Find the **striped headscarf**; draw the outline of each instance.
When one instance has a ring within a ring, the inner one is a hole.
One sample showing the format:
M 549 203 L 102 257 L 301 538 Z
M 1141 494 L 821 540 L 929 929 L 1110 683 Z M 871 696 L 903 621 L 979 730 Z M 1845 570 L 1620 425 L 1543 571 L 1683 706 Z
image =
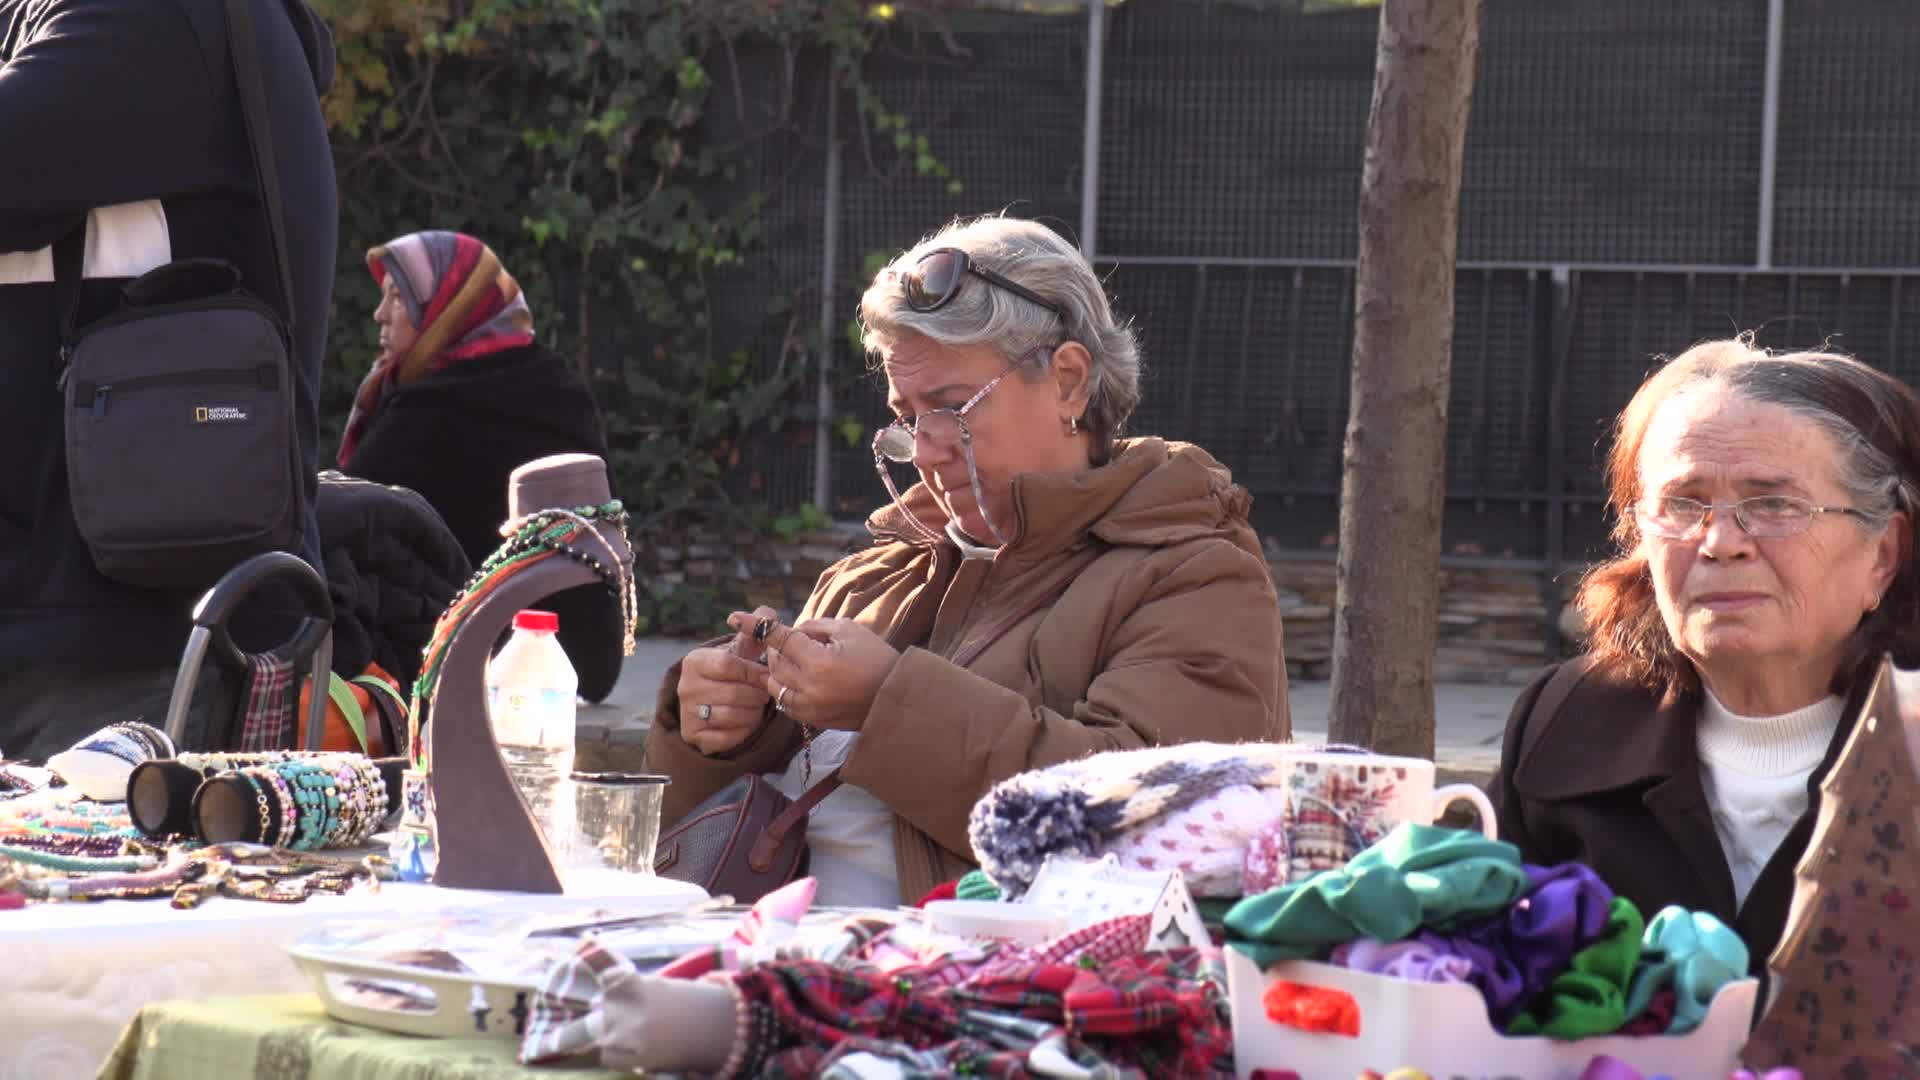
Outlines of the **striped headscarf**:
M 338 456 L 342 468 L 347 466 L 365 429 L 389 392 L 463 361 L 531 343 L 534 337 L 531 312 L 518 285 L 489 246 L 468 235 L 446 231 L 424 231 L 406 235 L 367 252 L 367 267 L 382 288 L 392 278 L 417 330 L 417 339 L 404 356 L 380 358 L 357 390 Z

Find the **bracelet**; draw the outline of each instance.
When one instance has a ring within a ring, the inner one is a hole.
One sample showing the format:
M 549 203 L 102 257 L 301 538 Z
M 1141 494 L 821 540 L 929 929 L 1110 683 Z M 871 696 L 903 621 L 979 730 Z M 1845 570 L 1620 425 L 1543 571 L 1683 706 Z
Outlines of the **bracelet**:
M 266 792 L 258 778 L 248 773 L 237 774 L 248 783 L 252 790 L 258 807 L 259 829 L 255 839 L 262 844 L 272 844 L 270 832 L 272 822 Z
M 716 976 L 727 988 L 734 1000 L 736 1011 L 734 1041 L 729 1056 L 714 1076 L 722 1078 L 758 1076 L 778 1049 L 778 1023 L 775 1013 L 770 1007 L 750 999 L 732 977 Z

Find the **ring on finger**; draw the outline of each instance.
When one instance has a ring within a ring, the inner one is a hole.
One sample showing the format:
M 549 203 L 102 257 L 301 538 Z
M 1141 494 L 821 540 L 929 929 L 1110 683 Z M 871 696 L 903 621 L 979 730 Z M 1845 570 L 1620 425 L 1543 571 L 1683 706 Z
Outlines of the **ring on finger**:
M 790 686 L 783 686 L 775 699 L 776 711 L 786 712 L 785 699 L 791 688 Z
M 712 716 L 712 706 L 709 704 L 702 704 L 698 706 L 697 713 L 700 720 L 705 721 L 711 720 Z

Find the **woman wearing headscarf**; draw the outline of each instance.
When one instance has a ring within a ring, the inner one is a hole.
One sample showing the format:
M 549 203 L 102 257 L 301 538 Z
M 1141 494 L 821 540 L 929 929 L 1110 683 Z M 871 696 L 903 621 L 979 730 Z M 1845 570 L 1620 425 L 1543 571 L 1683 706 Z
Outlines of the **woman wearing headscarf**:
M 588 387 L 558 354 L 537 342 L 533 316 L 520 286 L 488 245 L 466 234 L 436 230 L 408 234 L 368 251 L 367 264 L 383 295 L 373 317 L 380 327 L 380 355 L 356 394 L 337 459 L 342 470 L 352 476 L 413 489 L 433 504 L 476 567 L 498 547 L 507 509 L 508 476 L 515 467 L 542 456 L 574 452 L 608 456 L 603 424 Z M 571 589 L 542 603 L 560 614 L 560 639 L 579 677 L 581 696 L 597 702 L 611 690 L 620 672 L 622 631 L 617 603 L 600 586 Z

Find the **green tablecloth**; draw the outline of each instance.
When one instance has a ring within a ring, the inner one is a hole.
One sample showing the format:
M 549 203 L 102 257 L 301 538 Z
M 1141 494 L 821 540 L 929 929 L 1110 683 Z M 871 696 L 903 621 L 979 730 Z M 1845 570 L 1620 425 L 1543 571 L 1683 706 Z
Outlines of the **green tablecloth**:
M 97 1080 L 246 1080 L 527 1080 L 544 1077 L 568 1080 L 631 1080 L 634 1074 L 590 1066 L 520 1066 L 515 1059 L 516 1042 L 506 1039 L 425 1039 L 350 1024 L 328 1017 L 316 996 L 301 994 L 181 1001 L 145 1006 L 123 1032 L 115 1049 L 100 1069 Z

